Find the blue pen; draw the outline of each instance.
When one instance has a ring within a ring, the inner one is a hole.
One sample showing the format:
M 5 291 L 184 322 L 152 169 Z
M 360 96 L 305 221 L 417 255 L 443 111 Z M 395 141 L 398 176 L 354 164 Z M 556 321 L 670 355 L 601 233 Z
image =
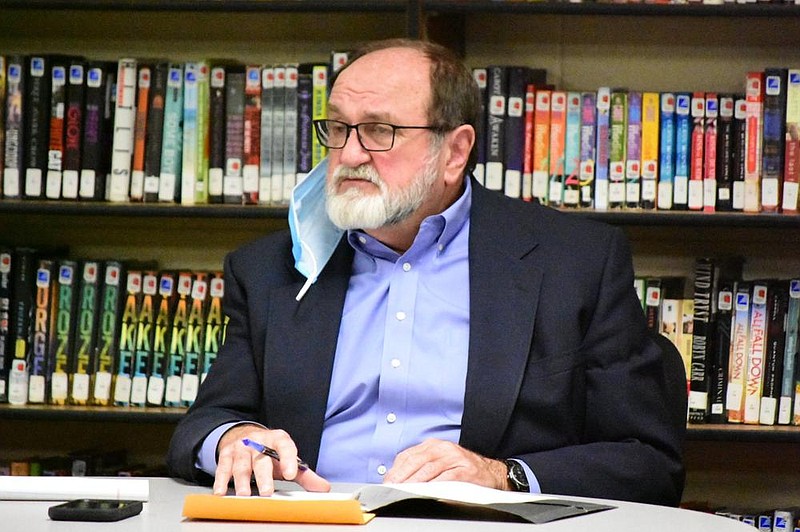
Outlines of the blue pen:
M 275 450 L 265 446 L 259 443 L 246 438 L 241 441 L 244 445 L 252 448 L 261 454 L 268 456 L 276 460 L 280 461 L 279 455 Z M 299 470 L 304 470 L 309 469 L 309 465 L 298 457 L 297 460 Z

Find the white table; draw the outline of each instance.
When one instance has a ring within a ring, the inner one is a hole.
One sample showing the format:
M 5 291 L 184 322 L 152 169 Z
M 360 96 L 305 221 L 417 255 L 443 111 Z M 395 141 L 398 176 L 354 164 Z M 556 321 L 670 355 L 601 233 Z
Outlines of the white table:
M 315 530 L 329 532 L 349 531 L 380 532 L 406 532 L 410 531 L 463 532 L 528 530 L 538 532 L 564 531 L 619 532 L 631 531 L 664 532 L 753 532 L 753 528 L 730 519 L 694 511 L 618 501 L 587 500 L 615 505 L 614 509 L 539 525 L 522 523 L 465 521 L 436 519 L 386 518 L 377 517 L 367 525 L 309 525 L 262 523 L 190 521 L 180 516 L 184 498 L 187 493 L 211 493 L 209 488 L 188 485 L 176 480 L 164 478 L 151 478 L 150 483 L 150 497 L 140 515 L 113 523 L 68 522 L 50 520 L 47 513 L 48 507 L 57 503 L 50 501 L 0 501 L 0 531 L 5 532 L 194 532 L 264 531 L 277 532 Z M 352 492 L 353 485 L 342 485 L 334 488 Z

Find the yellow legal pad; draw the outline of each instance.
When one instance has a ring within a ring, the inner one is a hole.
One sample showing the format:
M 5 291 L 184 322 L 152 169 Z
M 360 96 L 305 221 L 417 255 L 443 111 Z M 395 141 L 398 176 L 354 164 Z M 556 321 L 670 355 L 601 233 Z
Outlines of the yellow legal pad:
M 219 496 L 208 494 L 190 494 L 185 497 L 182 515 L 189 518 L 197 519 L 268 522 L 342 524 L 367 524 L 375 515 L 364 512 L 358 500 L 353 498 L 321 499 L 287 499 L 272 497 L 249 497 Z

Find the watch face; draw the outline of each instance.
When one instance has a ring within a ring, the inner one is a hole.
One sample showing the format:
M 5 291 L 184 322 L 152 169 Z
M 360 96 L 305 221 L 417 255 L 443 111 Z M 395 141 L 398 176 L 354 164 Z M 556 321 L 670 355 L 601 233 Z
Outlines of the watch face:
M 508 479 L 515 491 L 529 491 L 529 484 L 524 469 L 521 464 L 513 460 L 507 460 L 506 464 L 508 468 Z

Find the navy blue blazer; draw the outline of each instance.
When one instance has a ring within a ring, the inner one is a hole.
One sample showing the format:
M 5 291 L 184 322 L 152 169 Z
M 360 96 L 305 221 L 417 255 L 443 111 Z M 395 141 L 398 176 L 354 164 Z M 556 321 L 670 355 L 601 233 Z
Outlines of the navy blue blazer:
M 470 327 L 469 358 L 460 445 L 492 458 L 520 457 L 536 475 L 544 493 L 598 497 L 677 505 L 683 490 L 682 431 L 676 428 L 668 398 L 675 395 L 665 381 L 660 350 L 647 334 L 644 316 L 633 286 L 631 252 L 621 229 L 492 193 L 473 181 L 469 252 Z M 285 231 L 266 236 L 231 253 L 225 259 L 225 313 L 230 317 L 225 342 L 194 404 L 177 426 L 166 459 L 172 475 L 203 483 L 210 479 L 194 467 L 195 452 L 205 435 L 224 422 L 255 419 L 267 426 L 286 430 L 296 442 L 300 455 L 314 467 L 317 460 L 339 326 L 354 252 L 344 238 L 320 277 L 299 303 L 294 299 L 306 279 L 293 268 L 290 234 Z

